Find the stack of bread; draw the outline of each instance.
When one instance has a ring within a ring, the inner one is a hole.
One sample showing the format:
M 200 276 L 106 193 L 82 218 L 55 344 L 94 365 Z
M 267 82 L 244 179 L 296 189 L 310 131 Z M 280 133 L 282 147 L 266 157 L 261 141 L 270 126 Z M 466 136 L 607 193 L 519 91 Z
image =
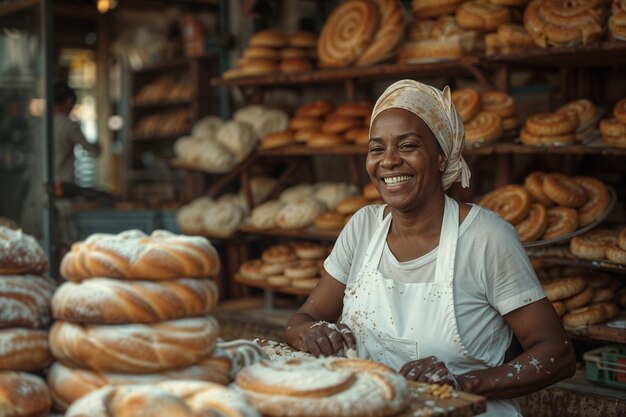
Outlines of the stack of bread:
M 626 265 L 626 227 L 620 231 L 600 229 L 597 229 L 571 239 L 570 244 L 570 252 L 576 257 L 588 260 L 608 260 L 622 265 Z
M 323 27 L 317 47 L 320 67 L 344 67 L 352 65 L 371 65 L 392 58 L 401 42 L 404 35 L 406 21 L 404 8 L 399 0 L 355 0 L 347 2 L 341 2 L 332 12 Z
M 613 0 L 611 8 L 611 15 L 609 19 L 608 27 L 612 37 L 617 40 L 626 41 L 626 0 Z
M 626 97 L 617 102 L 613 109 L 613 118 L 604 119 L 600 121 L 600 129 L 604 142 L 611 146 L 622 148 L 626 148 Z
M 369 122 L 373 105 L 367 102 L 351 103 L 344 103 L 336 107 L 332 102 L 325 100 L 319 100 L 302 106 L 297 109 L 294 116 L 290 121 L 286 130 L 265 136 L 261 141 L 260 148 L 267 149 L 290 145 L 297 143 L 303 143 L 310 147 L 320 148 L 325 147 L 330 147 L 352 143 L 361 144 L 366 144 L 369 139 Z
M 246 280 L 261 281 L 277 287 L 290 287 L 308 290 L 313 289 L 317 284 L 323 271 L 323 262 L 328 253 L 327 249 L 323 245 L 313 242 L 293 242 L 289 244 L 278 244 L 270 247 L 263 251 L 261 259 L 251 259 L 242 263 L 239 269 L 240 276 Z
M 181 230 L 186 234 L 193 235 L 197 234 L 206 235 L 217 238 L 226 238 L 233 235 L 244 221 L 249 212 L 249 206 L 245 196 L 245 191 L 242 187 L 237 194 L 224 194 L 216 200 L 209 197 L 201 197 L 194 200 L 180 209 L 177 213 L 177 221 Z M 250 179 L 249 185 L 253 207 L 264 201 L 276 185 L 279 180 L 266 176 L 255 176 Z
M 190 100 L 193 92 L 192 86 L 188 78 L 179 78 L 173 75 L 166 75 L 158 78 L 154 81 L 147 84 L 140 89 L 135 95 L 133 99 L 135 104 L 155 104 Z
M 209 278 L 218 272 L 220 263 L 216 250 L 206 238 L 181 236 L 164 231 L 155 231 L 149 236 L 135 229 L 118 234 L 94 234 L 84 241 L 76 242 L 61 261 L 61 275 L 68 280 L 57 289 L 52 300 L 52 311 L 56 321 L 50 333 L 50 348 L 57 361 L 51 368 L 48 379 L 55 408 L 62 411 L 79 397 L 106 384 L 152 383 L 172 379 L 199 379 L 226 384 L 230 379 L 230 362 L 222 357 L 213 357 L 218 331 L 217 321 L 209 315 L 218 299 L 216 284 Z
M 47 368 L 53 362 L 48 347 L 48 333 L 46 329 L 51 320 L 50 302 L 55 286 L 52 280 L 42 275 L 47 270 L 48 264 L 45 254 L 33 237 L 25 234 L 20 230 L 15 230 L 0 225 L 0 415 L 23 417 L 48 415 L 51 403 L 49 391 L 44 380 L 29 372 L 38 372 Z
M 170 136 L 173 136 L 185 134 L 191 130 L 191 111 L 188 109 L 180 109 L 152 114 L 144 117 L 137 121 L 133 129 L 133 134 L 135 138 Z
M 605 1 L 541 0 L 532 0 L 525 10 L 523 18 L 524 26 L 537 45 L 542 48 L 546 48 L 550 46 L 564 46 L 587 45 L 600 38 L 604 33 L 608 11 Z
M 556 113 L 565 115 L 572 121 L 575 127 L 575 139 L 583 142 L 592 137 L 597 128 L 598 123 L 598 110 L 594 103 L 588 99 L 583 98 L 568 102 L 556 109 Z
M 524 126 L 520 132 L 520 139 L 523 144 L 534 146 L 559 146 L 573 144 L 576 140 L 575 131 L 577 127 L 577 120 L 571 117 L 572 113 L 568 112 L 554 113 L 547 112 L 535 114 L 527 118 Z
M 481 93 L 471 88 L 461 88 L 452 92 L 452 100 L 464 124 L 466 146 L 470 147 L 493 143 L 499 139 L 504 131 L 514 129 L 518 123 L 518 117 L 516 111 L 516 103 L 510 95 L 499 91 L 489 91 Z
M 507 185 L 491 192 L 481 199 L 479 204 L 499 214 L 502 218 L 515 226 L 522 242 L 556 239 L 574 232 L 578 229 L 593 223 L 606 214 L 607 209 L 611 206 L 611 197 L 607 188 L 602 182 L 594 178 L 586 176 L 569 177 L 562 174 L 552 173 L 548 174 L 537 171 L 526 177 L 523 185 Z
M 227 71 L 223 74 L 223 78 L 231 78 L 247 76 L 254 76 L 277 73 L 295 73 L 308 72 L 314 70 L 315 50 L 317 43 L 317 37 L 314 33 L 306 31 L 298 31 L 288 35 L 277 29 L 267 29 L 255 33 L 251 38 L 241 57 L 237 62 L 237 67 Z
M 253 105 L 238 109 L 233 116 L 233 120 L 225 121 L 216 116 L 209 116 L 198 121 L 194 126 L 191 132 L 191 136 L 185 136 L 178 139 L 173 147 L 177 160 L 176 164 L 187 168 L 196 169 L 212 173 L 222 173 L 227 172 L 249 155 L 256 146 L 259 139 L 270 133 L 283 130 L 287 127 L 288 117 L 283 111 L 275 109 L 268 109 L 261 106 Z

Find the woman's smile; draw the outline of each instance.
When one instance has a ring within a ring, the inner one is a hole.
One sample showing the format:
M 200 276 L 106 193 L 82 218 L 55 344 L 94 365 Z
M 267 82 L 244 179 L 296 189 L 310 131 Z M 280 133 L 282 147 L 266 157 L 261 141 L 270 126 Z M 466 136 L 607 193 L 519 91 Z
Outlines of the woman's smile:
M 415 177 L 414 175 L 400 174 L 394 174 L 392 175 L 388 175 L 381 177 L 381 181 L 383 184 L 384 191 L 392 193 L 399 192 L 406 188 L 414 188 L 414 181 L 412 181 Z

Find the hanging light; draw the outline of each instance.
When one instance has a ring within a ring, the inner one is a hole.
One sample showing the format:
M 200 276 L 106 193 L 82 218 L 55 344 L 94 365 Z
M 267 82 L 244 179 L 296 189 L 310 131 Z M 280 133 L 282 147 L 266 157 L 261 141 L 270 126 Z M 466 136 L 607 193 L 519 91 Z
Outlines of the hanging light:
M 97 8 L 99 12 L 103 14 L 117 6 L 117 0 L 97 0 Z

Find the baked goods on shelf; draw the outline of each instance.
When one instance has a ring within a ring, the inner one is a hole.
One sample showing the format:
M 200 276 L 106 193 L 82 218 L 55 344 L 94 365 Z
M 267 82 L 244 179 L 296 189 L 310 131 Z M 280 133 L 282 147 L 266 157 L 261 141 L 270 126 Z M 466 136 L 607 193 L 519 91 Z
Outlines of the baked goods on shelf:
M 453 14 L 463 2 L 462 0 L 412 0 L 411 5 L 413 15 L 419 18 L 418 20 L 449 14 Z
M 23 233 L 21 229 L 16 230 L 0 225 L 0 274 L 8 275 L 11 274 L 38 274 L 47 270 L 48 264 L 47 258 L 43 250 L 32 236 Z
M 191 130 L 192 125 L 191 120 L 191 111 L 188 109 L 173 110 L 154 113 L 139 119 L 133 128 L 133 134 L 135 139 L 159 137 L 176 136 L 188 134 Z
M 160 417 L 171 416 L 190 417 L 202 415 L 221 415 L 245 417 L 260 417 L 259 413 L 245 401 L 242 395 L 230 389 L 220 385 L 208 382 L 192 381 L 169 381 L 151 385 L 129 385 L 107 386 L 90 393 L 77 401 L 66 412 L 65 417 L 102 417 L 147 416 Z
M 173 75 L 164 75 L 145 85 L 136 93 L 133 99 L 134 104 L 138 105 L 147 104 L 155 104 L 182 101 L 190 100 L 193 94 L 193 89 L 190 80 L 185 77 L 177 77 Z
M 623 41 L 626 41 L 626 1 L 622 0 L 613 0 L 611 7 L 611 14 L 609 20 L 608 27 L 612 38 Z
M 399 0 L 374 0 L 380 11 L 380 26 L 372 42 L 358 58 L 355 63 L 357 65 L 371 65 L 388 59 L 395 55 L 396 51 L 404 36 L 406 24 L 404 8 Z
M 14 417 L 47 416 L 51 405 L 50 393 L 46 384 L 40 377 L 22 372 L 4 371 L 0 373 L 0 409 L 3 415 Z
M 456 11 L 456 21 L 462 28 L 471 30 L 494 31 L 501 25 L 509 22 L 511 18 L 509 9 L 501 5 L 480 1 L 469 1 L 461 4 Z
M 600 121 L 600 129 L 602 136 L 604 142 L 611 146 L 622 148 L 626 148 L 626 97 L 617 102 L 613 108 L 613 118 L 607 118 Z
M 505 220 L 513 224 L 518 224 L 526 218 L 531 208 L 531 198 L 529 193 L 523 186 L 515 185 L 507 185 L 489 193 L 480 200 L 479 205 L 495 212 Z
M 485 43 L 486 55 L 502 55 L 516 53 L 525 51 L 529 49 L 537 48 L 536 44 L 523 25 L 516 23 L 506 23 L 498 26 L 496 32 L 485 34 Z
M 300 358 L 273 362 L 261 361 L 242 370 L 237 376 L 234 388 L 241 392 L 248 401 L 263 414 L 279 417 L 293 415 L 303 416 L 338 415 L 353 417 L 369 416 L 374 417 L 391 416 L 406 408 L 410 400 L 410 391 L 406 380 L 387 366 L 372 361 L 336 358 Z M 311 378 L 316 381 L 315 388 L 308 382 Z
M 572 238 L 570 242 L 570 250 L 573 255 L 579 258 L 589 260 L 607 260 L 622 265 L 626 265 L 626 228 L 619 231 L 600 229 L 596 229 L 579 236 Z
M 527 119 L 525 125 L 520 132 L 520 138 L 522 143 L 528 145 L 565 145 L 574 143 L 576 139 L 574 132 L 576 128 L 575 122 L 569 117 L 564 114 L 556 113 L 539 113 L 531 116 Z

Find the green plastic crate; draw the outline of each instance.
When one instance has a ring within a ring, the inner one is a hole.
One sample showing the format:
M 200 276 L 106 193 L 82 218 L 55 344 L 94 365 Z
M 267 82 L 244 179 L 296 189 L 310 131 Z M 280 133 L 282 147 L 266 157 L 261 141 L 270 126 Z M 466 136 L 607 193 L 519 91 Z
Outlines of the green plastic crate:
M 131 211 L 113 210 L 90 210 L 88 211 L 76 211 L 75 216 L 81 240 L 94 233 L 111 233 L 115 234 L 126 230 L 137 229 L 149 234 L 154 230 L 160 228 L 160 218 L 158 210 L 135 210 Z
M 626 345 L 609 345 L 586 352 L 583 356 L 585 363 L 586 373 L 587 377 L 590 381 L 620 389 L 626 390 Z

